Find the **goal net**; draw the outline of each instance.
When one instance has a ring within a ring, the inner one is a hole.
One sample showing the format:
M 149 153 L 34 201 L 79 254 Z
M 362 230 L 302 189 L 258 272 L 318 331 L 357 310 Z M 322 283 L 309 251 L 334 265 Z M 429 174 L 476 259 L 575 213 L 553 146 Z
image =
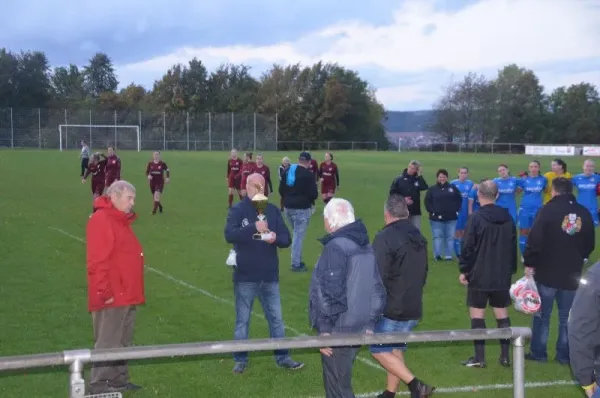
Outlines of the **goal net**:
M 90 148 L 106 148 L 112 145 L 115 149 L 126 150 L 132 150 L 141 151 L 141 142 L 140 129 L 138 125 L 100 125 L 64 124 L 58 125 L 60 150 L 80 148 L 80 143 L 82 140 L 86 142 Z

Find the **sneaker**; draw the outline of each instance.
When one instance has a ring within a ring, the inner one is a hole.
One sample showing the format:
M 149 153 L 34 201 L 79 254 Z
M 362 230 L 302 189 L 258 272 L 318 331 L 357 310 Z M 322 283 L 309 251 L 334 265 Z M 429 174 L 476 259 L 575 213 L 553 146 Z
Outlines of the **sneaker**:
M 499 364 L 504 367 L 508 368 L 512 366 L 510 359 L 508 358 L 500 358 L 499 360 Z
M 443 260 L 442 256 L 437 255 L 437 256 L 434 257 L 435 261 L 441 261 Z
M 420 381 L 419 381 L 415 392 L 412 393 L 412 397 L 415 398 L 426 398 L 431 397 L 435 390 L 435 387 L 426 384 Z
M 248 365 L 247 363 L 241 362 L 236 362 L 236 363 L 233 369 L 233 373 L 236 374 L 243 374 L 245 371 Z
M 472 357 L 465 361 L 462 361 L 461 363 L 462 365 L 467 367 L 480 368 L 485 368 L 486 366 L 486 362 L 484 361 L 480 361 L 473 357 Z
M 445 256 L 444 259 L 446 261 L 453 261 L 453 257 L 451 256 Z
M 559 364 L 562 365 L 570 365 L 570 360 L 567 360 L 556 358 L 553 359 Z
M 277 364 L 280 368 L 292 370 L 298 370 L 303 368 L 304 367 L 304 363 L 295 361 L 288 357 L 282 361 Z
M 539 358 L 535 357 L 531 352 L 525 355 L 525 360 L 538 362 L 539 363 L 545 363 L 547 362 L 547 358 Z
M 291 269 L 292 272 L 297 272 L 299 273 L 306 272 L 309 270 L 304 266 L 296 267 L 292 266 Z

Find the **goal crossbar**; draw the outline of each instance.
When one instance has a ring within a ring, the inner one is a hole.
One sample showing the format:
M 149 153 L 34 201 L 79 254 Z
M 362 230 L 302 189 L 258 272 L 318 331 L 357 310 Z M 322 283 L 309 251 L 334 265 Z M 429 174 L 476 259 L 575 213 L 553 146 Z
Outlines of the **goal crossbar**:
M 110 128 L 114 129 L 125 128 L 135 129 L 136 133 L 137 149 L 138 153 L 141 149 L 141 142 L 140 129 L 139 125 L 129 125 L 107 124 L 59 124 L 58 127 L 59 133 L 59 137 L 60 151 L 63 151 L 63 135 L 62 133 L 64 128 L 87 128 L 91 129 L 96 128 Z M 115 145 L 117 145 L 118 138 L 115 141 Z

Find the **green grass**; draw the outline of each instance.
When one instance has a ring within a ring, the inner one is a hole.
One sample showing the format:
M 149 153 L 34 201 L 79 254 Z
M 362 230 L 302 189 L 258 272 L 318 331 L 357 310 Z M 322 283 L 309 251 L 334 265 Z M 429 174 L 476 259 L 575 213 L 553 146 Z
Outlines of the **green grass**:
M 78 177 L 77 152 L 23 151 L 1 151 L 0 156 L 2 191 L 0 195 L 0 263 L 2 279 L 0 283 L 0 356 L 47 352 L 90 347 L 92 343 L 91 319 L 87 311 L 85 249 L 81 242 L 52 228 L 83 238 L 91 204 L 89 185 L 82 186 Z M 225 153 L 164 153 L 164 159 L 172 169 L 172 180 L 164 196 L 165 214 L 153 217 L 150 213 L 152 202 L 144 172 L 150 153 L 122 152 L 123 177 L 138 187 L 137 211 L 140 216 L 134 227 L 143 245 L 147 264 L 179 280 L 232 301 L 231 271 L 224 264 L 229 247 L 223 240 L 223 227 L 226 214 Z M 302 397 L 323 395 L 320 359 L 315 351 L 293 352 L 294 358 L 306 362 L 305 369 L 294 373 L 277 369 L 270 353 L 253 354 L 247 374 L 235 376 L 231 373 L 232 361 L 229 356 L 147 361 L 132 363 L 132 380 L 146 387 L 135 397 Z M 441 166 L 453 171 L 462 165 L 470 166 L 472 180 L 495 175 L 496 164 L 504 161 L 517 170 L 525 169 L 528 160 L 525 156 L 428 153 L 361 153 L 339 152 L 336 157 L 341 173 L 342 188 L 338 195 L 352 201 L 358 214 L 366 223 L 372 237 L 383 224 L 382 207 L 390 182 L 411 158 L 416 157 L 424 162 L 426 180 L 432 183 L 435 170 Z M 234 312 L 231 306 L 152 272 L 146 272 L 147 305 L 139 310 L 135 338 L 136 345 L 147 345 L 232 339 Z M 488 343 L 488 369 L 465 369 L 458 363 L 472 355 L 471 343 L 412 344 L 407 354 L 408 363 L 418 376 L 440 387 L 512 383 L 512 372 L 497 365 L 498 349 L 496 342 Z M 456 263 L 432 263 L 425 295 L 424 318 L 418 330 L 464 329 L 469 327 L 464 288 L 459 284 Z M 0 375 L 0 397 L 63 397 L 67 395 L 68 374 L 65 368 L 24 371 Z M 289 273 L 289 250 L 283 250 L 280 255 L 282 300 L 286 325 L 302 333 L 310 333 L 307 318 L 307 292 L 310 274 Z M 382 390 L 385 385 L 385 373 L 356 361 L 354 385 L 356 394 Z M 571 379 L 569 369 L 553 364 L 526 364 L 526 381 L 543 382 Z M 323 225 L 317 212 L 311 223 L 304 250 L 307 265 L 314 264 L 321 250 L 316 238 L 324 234 Z M 528 397 L 579 397 L 581 392 L 574 386 L 528 389 Z M 258 339 L 268 336 L 265 320 L 253 317 L 250 336 Z M 529 326 L 531 318 L 512 312 L 513 325 Z M 265 160 L 274 170 L 284 153 L 268 153 Z M 491 390 L 484 393 L 490 398 L 512 396 L 512 390 Z M 552 326 L 549 349 L 552 358 L 557 329 Z M 442 395 L 452 397 L 474 397 L 482 394 L 459 393 Z M 424 233 L 430 238 L 430 228 L 424 223 Z M 488 326 L 496 325 L 490 315 Z M 370 358 L 364 349 L 360 356 Z M 255 311 L 262 312 L 257 302 Z

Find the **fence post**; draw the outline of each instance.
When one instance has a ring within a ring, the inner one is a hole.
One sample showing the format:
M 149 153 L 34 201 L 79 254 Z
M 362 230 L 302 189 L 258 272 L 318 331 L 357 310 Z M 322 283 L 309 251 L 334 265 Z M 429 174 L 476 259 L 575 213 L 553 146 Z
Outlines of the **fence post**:
M 142 147 L 142 112 L 140 109 L 138 112 L 138 119 L 139 129 L 138 134 L 139 132 L 138 139 L 138 151 L 141 151 Z
M 42 109 L 38 108 L 38 139 L 39 149 L 43 148 L 42 147 L 41 122 L 41 110 Z
M 276 145 L 275 147 L 275 151 L 278 151 L 278 112 L 276 112 L 275 117 L 275 141 Z
M 11 106 L 10 111 L 10 116 L 11 134 L 11 148 L 15 149 L 14 148 L 14 133 L 13 114 L 13 109 Z
M 70 379 L 69 398 L 83 398 L 85 395 L 85 381 L 83 375 L 84 366 L 81 360 L 77 359 L 71 363 L 69 368 L 70 372 Z
M 253 132 L 254 136 L 253 139 L 254 143 L 253 147 L 253 151 L 256 152 L 257 148 L 257 127 L 256 112 L 254 112 L 253 117 Z
M 92 123 L 92 111 L 90 107 L 89 114 L 89 123 L 90 127 L 89 128 L 89 148 L 92 148 Z
M 186 114 L 186 121 L 187 139 L 187 149 L 189 152 L 190 148 L 190 139 L 189 122 L 189 111 L 187 111 Z
M 354 141 L 352 141 L 351 144 L 351 150 L 354 151 L 355 146 L 354 145 Z
M 64 111 L 65 125 L 65 138 L 63 142 L 64 142 L 64 149 L 68 149 L 68 117 L 67 110 L 65 107 Z M 62 146 L 61 149 L 62 151 Z
M 235 146 L 234 139 L 234 112 L 231 112 L 231 148 L 232 150 Z
M 208 112 L 208 137 L 209 141 L 208 145 L 209 151 L 212 151 L 212 116 L 210 112 Z
M 118 111 L 114 110 L 114 138 L 115 144 L 114 142 L 115 150 L 117 150 L 118 146 L 118 142 L 117 123 L 117 112 Z
M 163 150 L 166 150 L 166 111 L 163 111 Z
M 524 375 L 525 371 L 525 355 L 524 338 L 521 336 L 517 336 L 513 341 L 513 394 L 514 398 L 525 398 L 525 379 Z

